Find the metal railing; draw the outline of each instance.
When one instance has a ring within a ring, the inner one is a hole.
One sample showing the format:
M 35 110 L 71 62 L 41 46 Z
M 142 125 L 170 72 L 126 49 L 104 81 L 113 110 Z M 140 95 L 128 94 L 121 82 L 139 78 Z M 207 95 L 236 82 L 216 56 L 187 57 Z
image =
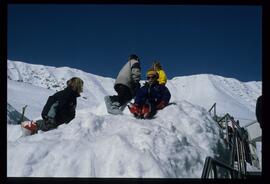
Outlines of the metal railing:
M 210 178 L 216 179 L 217 178 L 244 178 L 244 175 L 243 175 L 238 171 L 232 167 L 227 164 L 226 164 L 211 157 L 207 157 L 205 161 L 205 163 L 202 174 L 201 178 L 205 179 Z
M 209 178 L 211 173 L 213 178 L 220 178 L 219 174 L 226 173 L 224 176 L 228 178 L 245 178 L 247 173 L 246 168 L 246 160 L 247 160 L 246 156 L 251 157 L 251 155 L 247 153 L 245 147 L 247 147 L 248 142 L 248 138 L 246 135 L 246 130 L 240 127 L 239 122 L 234 120 L 234 118 L 227 113 L 222 117 L 218 117 L 216 113 L 216 102 L 210 109 L 209 113 L 217 123 L 221 129 L 224 134 L 224 139 L 230 151 L 229 160 L 229 165 L 207 156 L 205 163 L 202 178 Z M 222 168 L 222 169 L 217 169 L 217 167 Z M 223 172 L 219 172 L 222 170 L 223 169 Z

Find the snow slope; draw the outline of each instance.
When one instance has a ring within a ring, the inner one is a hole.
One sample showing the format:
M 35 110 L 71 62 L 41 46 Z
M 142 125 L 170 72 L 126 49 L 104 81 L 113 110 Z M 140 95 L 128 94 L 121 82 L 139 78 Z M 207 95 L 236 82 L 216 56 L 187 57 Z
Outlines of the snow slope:
M 219 76 L 208 74 L 201 74 L 199 75 L 177 77 L 173 78 L 168 84 L 168 89 L 175 91 L 172 95 L 174 99 L 184 99 L 194 104 L 197 104 L 209 109 L 214 103 L 217 103 L 217 114 L 222 115 L 228 113 L 240 120 L 240 124 L 243 125 L 256 119 L 255 113 L 255 109 L 256 101 L 258 97 L 261 93 L 261 82 L 241 82 L 235 79 L 231 78 L 226 78 Z
M 20 112 L 22 107 L 27 104 L 26 116 L 31 119 L 39 119 L 41 111 L 49 95 L 65 87 L 65 81 L 74 76 L 82 78 L 85 83 L 83 95 L 78 100 L 78 105 L 75 119 L 68 124 L 61 125 L 57 129 L 46 132 L 39 131 L 35 136 L 21 137 L 20 125 L 7 124 L 7 173 L 8 177 L 18 176 L 49 177 L 120 177 L 197 178 L 201 176 L 203 166 L 206 155 L 219 158 L 226 162 L 224 146 L 220 138 L 220 133 L 216 124 L 212 119 L 207 111 L 215 101 L 221 106 L 218 111 L 225 113 L 233 109 L 234 114 L 239 112 L 245 119 L 253 118 L 255 101 L 261 92 L 261 82 L 242 83 L 234 79 L 230 79 L 212 75 L 202 75 L 178 77 L 168 81 L 168 87 L 172 95 L 171 101 L 176 102 L 158 113 L 153 120 L 139 120 L 132 117 L 126 108 L 123 115 L 115 116 L 107 114 L 103 98 L 106 94 L 114 94 L 113 85 L 114 79 L 101 77 L 66 67 L 60 68 L 38 65 L 33 65 L 21 62 L 8 61 L 8 103 Z M 237 99 L 238 93 L 243 95 Z
M 232 78 L 227 78 L 220 76 L 209 74 L 199 74 L 190 76 L 176 77 L 168 81 L 167 86 L 172 93 L 171 101 L 180 100 L 185 100 L 208 109 L 215 103 L 217 103 L 217 113 L 220 115 L 224 115 L 225 113 L 229 113 L 235 117 L 235 119 L 239 119 L 242 126 L 256 119 L 255 114 L 255 106 L 257 97 L 262 93 L 262 85 L 261 81 L 242 82 Z M 59 90 L 64 89 L 66 81 L 73 76 L 77 76 L 83 79 L 85 83 L 81 103 L 79 103 L 79 108 L 89 106 L 88 104 L 95 106 L 99 105 L 105 95 L 111 94 L 115 94 L 113 87 L 114 79 L 102 77 L 84 72 L 80 70 L 64 67 L 59 68 L 47 66 L 29 64 L 21 62 L 9 61 L 8 59 L 8 80 L 17 81 L 30 84 L 38 87 L 47 88 L 49 93 L 53 93 Z M 32 118 L 36 118 L 40 113 L 30 114 L 28 115 Z M 20 111 L 21 106 L 13 105 L 16 101 L 11 103 L 12 105 Z M 8 95 L 9 101 L 13 99 L 9 97 L 15 95 Z M 47 99 L 42 99 L 44 105 Z M 33 111 L 29 105 L 30 111 Z
M 44 132 L 40 131 L 38 134 L 27 137 L 20 137 L 21 134 L 19 125 L 8 125 L 8 163 L 7 172 L 10 177 L 15 176 L 48 177 L 129 177 L 188 178 L 200 177 L 206 156 L 218 157 L 220 152 L 218 145 L 220 140 L 218 128 L 206 111 L 185 101 L 178 101 L 176 105 L 172 105 L 159 112 L 155 120 L 140 120 L 134 119 L 126 110 L 123 116 L 103 115 L 97 115 L 91 112 L 87 109 L 78 110 L 76 118 L 69 125 L 62 125 L 55 130 Z

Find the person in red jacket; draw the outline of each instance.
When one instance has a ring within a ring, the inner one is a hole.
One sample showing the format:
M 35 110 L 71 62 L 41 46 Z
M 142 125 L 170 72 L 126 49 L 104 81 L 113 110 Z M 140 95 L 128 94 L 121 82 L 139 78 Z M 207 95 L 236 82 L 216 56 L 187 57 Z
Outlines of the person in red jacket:
M 151 118 L 156 114 L 157 110 L 163 109 L 163 108 L 167 106 L 171 97 L 171 95 L 167 87 L 164 85 L 159 84 L 158 79 L 158 73 L 154 70 L 150 69 L 147 73 L 147 81 L 144 86 L 140 88 L 136 95 L 134 104 L 132 104 L 129 108 L 130 112 L 137 118 L 145 118 L 143 119 Z

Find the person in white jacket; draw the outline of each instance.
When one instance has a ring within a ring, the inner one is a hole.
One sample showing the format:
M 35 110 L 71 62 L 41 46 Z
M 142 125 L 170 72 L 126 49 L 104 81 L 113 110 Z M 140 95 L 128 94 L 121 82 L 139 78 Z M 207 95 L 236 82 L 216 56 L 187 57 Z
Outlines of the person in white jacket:
M 120 109 L 121 106 L 121 111 L 125 108 L 126 104 L 135 97 L 136 93 L 140 88 L 141 72 L 140 61 L 138 56 L 134 54 L 133 54 L 129 56 L 128 61 L 122 68 L 119 73 L 115 81 L 114 88 L 118 95 L 109 96 L 112 103 L 112 109 Z

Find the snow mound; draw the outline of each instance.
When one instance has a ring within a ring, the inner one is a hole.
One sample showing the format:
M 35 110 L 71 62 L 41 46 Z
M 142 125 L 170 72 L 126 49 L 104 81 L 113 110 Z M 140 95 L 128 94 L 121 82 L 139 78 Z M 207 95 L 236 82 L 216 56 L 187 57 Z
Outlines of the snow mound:
M 161 111 L 151 120 L 140 120 L 133 117 L 125 110 L 124 114 L 119 116 L 107 115 L 97 115 L 86 109 L 79 110 L 75 119 L 69 124 L 60 125 L 57 129 L 47 132 L 40 131 L 36 135 L 25 137 L 20 137 L 21 134 L 19 125 L 8 125 L 8 168 L 7 172 L 9 177 L 17 176 L 46 177 L 136 177 L 159 178 L 192 178 L 201 177 L 203 167 L 206 156 L 216 157 L 219 151 L 217 146 L 220 140 L 219 131 L 216 124 L 209 115 L 207 111 L 199 106 L 193 105 L 186 101 L 177 101 L 175 105 L 171 105 Z
M 7 124 L 7 177 L 113 177 L 174 178 L 201 178 L 205 157 L 210 156 L 226 162 L 226 150 L 220 136 L 219 128 L 210 116 L 207 110 L 216 102 L 218 115 L 229 113 L 239 120 L 241 126 L 248 122 L 255 120 L 255 106 L 257 97 L 261 94 L 261 82 L 252 81 L 244 83 L 234 79 L 208 74 L 178 77 L 168 80 L 167 86 L 172 96 L 171 101 L 175 103 L 158 112 L 154 119 L 148 120 L 135 119 L 126 107 L 123 115 L 114 116 L 108 114 L 103 100 L 105 95 L 114 95 L 114 79 L 93 75 L 79 70 L 66 67 L 57 68 L 48 66 L 30 64 L 8 60 L 8 94 L 8 112 L 15 112 L 21 112 L 22 107 L 27 106 L 25 116 L 30 119 L 40 119 L 42 109 L 48 97 L 56 92 L 65 88 L 67 80 L 73 77 L 80 77 L 84 82 L 84 91 L 77 102 L 76 117 L 68 124 L 61 125 L 57 129 L 46 132 L 39 131 L 35 136 L 21 137 L 21 125 Z M 20 114 L 16 113 L 13 119 L 17 120 Z M 11 113 L 8 113 L 8 118 L 12 117 Z

